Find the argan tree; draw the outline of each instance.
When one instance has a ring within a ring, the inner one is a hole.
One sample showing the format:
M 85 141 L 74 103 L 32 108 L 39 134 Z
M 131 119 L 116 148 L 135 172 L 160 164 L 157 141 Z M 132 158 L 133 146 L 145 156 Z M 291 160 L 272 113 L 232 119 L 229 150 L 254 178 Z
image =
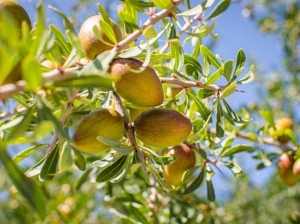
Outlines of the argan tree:
M 126 0 L 118 2 L 123 6 L 117 11 L 109 11 L 108 7 L 96 2 L 88 1 L 99 11 L 81 23 L 65 15 L 60 8 L 49 7 L 63 22 L 62 28 L 48 22 L 43 0 L 36 7 L 36 21 L 31 22 L 22 6 L 13 0 L 0 0 L 0 98 L 1 102 L 0 127 L 0 159 L 4 169 L 1 174 L 5 180 L 6 194 L 11 196 L 3 221 L 50 223 L 97 223 L 101 222 L 140 223 L 208 223 L 225 220 L 211 204 L 217 200 L 214 188 L 214 173 L 229 169 L 235 177 L 244 173 L 236 160 L 236 154 L 247 153 L 257 160 L 258 169 L 278 163 L 279 173 L 287 187 L 297 185 L 300 168 L 297 137 L 294 131 L 298 124 L 287 113 L 274 114 L 271 106 L 264 108 L 251 107 L 234 110 L 227 99 L 244 96 L 243 86 L 254 80 L 254 65 L 244 68 L 247 61 L 244 51 L 240 49 L 234 58 L 224 58 L 212 49 L 210 44 L 218 40 L 213 28 L 218 25 L 217 20 L 231 4 L 230 0 L 213 1 L 155 0 Z M 198 193 L 204 187 L 207 193 L 205 199 Z M 271 152 L 267 146 L 273 146 Z

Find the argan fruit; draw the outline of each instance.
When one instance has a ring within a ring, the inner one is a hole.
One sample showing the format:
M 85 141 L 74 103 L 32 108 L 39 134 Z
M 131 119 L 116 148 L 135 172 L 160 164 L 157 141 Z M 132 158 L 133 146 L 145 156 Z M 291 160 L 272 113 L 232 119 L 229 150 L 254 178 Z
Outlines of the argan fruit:
M 158 108 L 154 108 L 140 114 L 134 122 L 134 126 L 135 132 L 138 138 L 144 143 L 151 146 L 158 147 L 165 147 L 177 145 L 184 141 L 188 137 L 192 130 L 192 124 L 190 120 L 183 114 L 177 111 L 172 109 Z
M 300 158 L 298 158 L 295 162 L 293 166 L 293 173 L 299 177 L 300 177 Z
M 100 153 L 107 150 L 111 147 L 97 140 L 97 136 L 102 136 L 118 141 L 122 139 L 124 131 L 124 125 L 122 117 L 119 113 L 112 109 L 106 109 L 102 108 L 87 115 L 79 122 L 74 131 L 72 138 L 72 145 L 77 149 L 83 152 L 90 153 Z
M 25 21 L 28 25 L 31 30 L 31 21 L 29 16 L 26 11 L 17 1 L 13 0 L 0 0 L 0 11 L 3 12 L 1 11 L 8 13 L 15 20 L 16 24 L 20 30 L 23 21 Z M 1 20 L 0 22 L 1 24 Z
M 110 50 L 111 50 L 116 43 L 113 43 L 102 30 L 100 24 L 99 25 L 100 20 L 103 20 L 103 17 L 100 15 L 95 15 L 85 20 L 81 27 L 79 34 L 79 38 L 81 43 L 82 49 L 84 53 L 88 58 L 92 60 L 99 54 L 100 54 L 105 51 Z M 115 36 L 118 43 L 122 40 L 122 33 L 118 25 L 111 19 L 110 18 L 111 25 L 115 34 Z M 96 35 L 94 34 L 93 27 L 95 26 L 97 27 L 104 42 L 98 39 Z M 113 45 L 109 45 L 105 43 L 106 42 L 111 44 Z
M 131 58 L 125 59 L 119 58 L 114 61 L 111 65 L 109 71 L 113 77 L 117 78 L 114 84 L 116 92 L 124 99 L 128 101 L 133 104 L 144 107 L 150 107 L 160 105 L 164 99 L 162 85 L 154 69 L 148 66 L 142 71 L 137 73 L 129 70 L 127 67 L 128 66 L 134 70 L 138 69 L 143 65 L 143 61 L 135 58 Z
M 289 155 L 287 153 L 283 153 L 280 157 L 278 163 L 278 171 L 284 183 L 288 186 L 294 186 L 298 181 L 297 175 L 293 172 L 294 159 Z
M 166 95 L 168 98 L 174 98 L 177 94 L 183 90 L 183 87 L 179 86 L 170 86 L 167 88 Z
M 187 145 L 180 145 L 173 147 L 167 154 L 167 156 L 174 156 L 178 158 L 172 163 L 165 166 L 164 167 L 163 175 L 165 182 L 176 187 L 180 186 L 183 182 L 182 180 L 184 172 L 194 167 L 196 162 L 196 159 L 194 151 L 190 149 Z
M 293 120 L 289 118 L 279 118 L 281 119 L 277 119 L 275 122 L 276 131 L 275 132 L 273 128 L 271 128 L 269 133 L 271 137 L 277 140 L 282 143 L 287 143 L 290 139 L 290 137 L 283 132 L 285 132 L 289 130 L 293 130 Z

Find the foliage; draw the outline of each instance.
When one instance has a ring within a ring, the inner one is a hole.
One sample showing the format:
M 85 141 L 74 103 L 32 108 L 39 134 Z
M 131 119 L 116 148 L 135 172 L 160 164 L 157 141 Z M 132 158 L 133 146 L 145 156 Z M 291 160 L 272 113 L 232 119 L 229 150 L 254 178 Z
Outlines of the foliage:
M 256 114 L 265 120 L 257 125 L 251 120 L 252 114 L 249 108 L 232 109 L 228 100 L 232 95 L 243 94 L 243 85 L 254 80 L 254 65 L 245 70 L 246 55 L 242 49 L 237 52 L 235 59 L 223 59 L 204 44 L 204 39 L 217 38 L 214 33 L 215 21 L 229 6 L 231 0 L 213 1 L 203 1 L 201 4 L 182 0 L 167 2 L 163 0 L 145 1 L 127 0 L 122 2 L 123 9 L 118 12 L 119 22 L 125 37 L 110 50 L 99 54 L 94 60 L 82 63 L 83 55 L 77 29 L 69 18 L 59 9 L 50 7 L 65 22 L 62 30 L 51 23 L 47 28 L 44 1 L 36 7 L 37 17 L 34 29 L 30 31 L 27 26 L 23 26 L 21 36 L 9 17 L 1 12 L 0 17 L 6 18 L 0 24 L 0 59 L 7 59 L 0 61 L 0 83 L 7 77 L 17 64 L 21 65 L 22 79 L 15 83 L 0 86 L 0 97 L 2 101 L 0 119 L 0 159 L 8 175 L 15 187 L 36 211 L 33 219 L 45 223 L 73 222 L 78 223 L 91 223 L 95 220 L 112 220 L 111 216 L 101 211 L 99 206 L 108 206 L 108 211 L 124 223 L 210 223 L 219 218 L 212 205 L 216 199 L 214 189 L 214 173 L 228 168 L 235 176 L 240 176 L 243 172 L 235 158 L 238 153 L 248 153 L 258 161 L 258 168 L 264 168 L 276 162 L 280 152 L 265 149 L 265 145 L 272 145 L 284 151 L 295 152 L 297 148 L 296 134 L 292 130 L 287 134 L 291 140 L 288 145 L 269 138 L 268 129 L 276 124 L 271 110 L 261 110 Z M 184 142 L 195 151 L 197 159 L 196 166 L 185 172 L 183 185 L 176 189 L 165 182 L 162 175 L 164 167 L 176 158 L 164 156 L 172 146 L 165 148 L 156 148 L 145 144 L 134 136 L 134 122 L 129 122 L 129 108 L 140 109 L 138 105 L 122 100 L 114 90 L 114 79 L 109 76 L 108 68 L 115 57 L 126 58 L 136 57 L 144 61 L 141 71 L 148 66 L 153 67 L 157 72 L 164 89 L 165 96 L 164 101 L 159 107 L 174 109 L 186 115 L 193 123 L 193 131 Z M 94 139 L 112 147 L 105 153 L 92 155 L 83 153 L 73 147 L 71 138 L 74 129 L 83 117 L 98 109 L 111 107 L 117 110 L 123 118 L 125 129 L 123 139 L 119 142 L 100 136 Z M 10 207 L 15 209 L 2 216 L 17 222 L 22 219 L 22 211 L 31 211 L 27 204 L 23 203 L 12 186 L 11 192 L 5 192 L 12 197 L 9 202 Z M 168 97 L 165 91 L 175 85 L 183 88 L 176 96 Z M 115 39 L 108 22 L 101 26 L 110 39 Z M 40 65 L 45 59 L 54 62 L 55 69 L 50 69 Z M 207 199 L 200 198 L 197 192 L 205 186 L 207 193 Z M 104 7 L 98 3 L 97 8 L 104 18 L 109 16 Z M 15 155 L 11 150 L 16 145 L 23 149 Z M 238 143 L 237 138 L 247 139 Z M 185 52 L 187 48 L 194 49 L 190 52 Z M 300 156 L 296 153 L 295 158 Z

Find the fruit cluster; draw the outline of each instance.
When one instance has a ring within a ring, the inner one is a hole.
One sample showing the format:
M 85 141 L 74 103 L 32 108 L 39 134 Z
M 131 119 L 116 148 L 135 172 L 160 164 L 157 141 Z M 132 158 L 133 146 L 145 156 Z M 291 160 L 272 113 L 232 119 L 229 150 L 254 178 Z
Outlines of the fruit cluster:
M 300 179 L 300 158 L 294 159 L 295 156 L 287 153 L 283 153 L 280 157 L 278 161 L 278 170 L 279 174 L 286 185 L 290 186 L 294 186 Z

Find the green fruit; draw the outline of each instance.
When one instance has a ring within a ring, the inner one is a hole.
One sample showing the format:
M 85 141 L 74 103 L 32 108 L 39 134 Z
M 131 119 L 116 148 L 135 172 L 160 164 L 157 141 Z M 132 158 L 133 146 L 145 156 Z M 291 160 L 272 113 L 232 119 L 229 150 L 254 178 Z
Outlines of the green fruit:
M 270 131 L 270 136 L 275 139 L 282 143 L 286 143 L 291 140 L 289 136 L 285 134 L 285 132 L 294 130 L 293 129 L 293 120 L 289 118 L 279 118 L 281 119 L 277 119 L 275 122 L 276 131 L 273 131 L 275 130 L 271 128 Z
M 28 25 L 31 30 L 31 21 L 29 16 L 26 11 L 17 1 L 13 0 L 0 0 L 0 11 L 3 12 L 8 13 L 15 20 L 16 24 L 20 30 L 22 22 L 25 21 Z M 0 22 L 1 24 L 1 20 Z
M 139 69 L 143 65 L 143 61 L 135 58 L 122 59 L 120 58 L 114 61 L 111 65 L 109 71 L 113 77 L 118 78 L 115 82 L 115 89 L 118 94 L 124 99 L 128 101 L 133 104 L 144 107 L 150 107 L 160 105 L 164 99 L 162 85 L 154 69 L 148 66 L 141 72 L 137 73 L 127 69 L 126 65 L 135 70 Z
M 72 145 L 77 149 L 83 152 L 92 153 L 99 153 L 107 150 L 111 147 L 103 143 L 97 140 L 97 136 L 102 136 L 118 141 L 122 139 L 124 131 L 124 125 L 122 117 L 119 113 L 112 109 L 99 109 L 99 110 L 92 112 L 84 117 L 78 124 L 75 129 L 72 139 Z
M 178 158 L 172 163 L 165 166 L 164 165 L 164 170 L 163 175 L 165 182 L 176 187 L 180 186 L 183 182 L 182 180 L 184 172 L 194 167 L 196 162 L 196 160 L 195 153 L 186 145 L 179 145 L 181 146 L 176 146 L 170 150 L 167 154 L 167 156 L 174 156 Z
M 103 19 L 101 15 L 96 15 L 87 19 L 82 25 L 79 34 L 79 38 L 81 43 L 82 49 L 84 53 L 88 58 L 92 60 L 99 54 L 100 54 L 105 51 L 110 50 L 113 48 L 116 43 L 113 43 L 102 30 L 100 24 L 99 25 L 100 20 L 104 20 Z M 111 19 L 110 18 L 111 25 L 115 34 L 115 36 L 118 43 L 122 40 L 122 34 L 120 29 L 118 25 Z M 105 42 L 98 39 L 96 35 L 94 34 L 93 27 L 95 26 L 99 29 L 100 35 Z M 110 45 L 106 44 L 105 41 L 106 42 L 112 44 Z
M 296 174 L 294 174 L 293 169 L 294 161 L 293 157 L 287 154 L 288 153 L 283 153 L 280 157 L 278 163 L 278 171 L 284 183 L 288 186 L 293 186 L 298 182 L 298 178 Z
M 151 146 L 158 147 L 166 147 L 180 144 L 182 142 L 188 137 L 192 130 L 192 124 L 190 120 L 183 114 L 175 110 L 171 109 L 158 108 L 154 108 L 144 112 L 140 114 L 134 122 L 135 133 L 140 140 L 146 144 Z

